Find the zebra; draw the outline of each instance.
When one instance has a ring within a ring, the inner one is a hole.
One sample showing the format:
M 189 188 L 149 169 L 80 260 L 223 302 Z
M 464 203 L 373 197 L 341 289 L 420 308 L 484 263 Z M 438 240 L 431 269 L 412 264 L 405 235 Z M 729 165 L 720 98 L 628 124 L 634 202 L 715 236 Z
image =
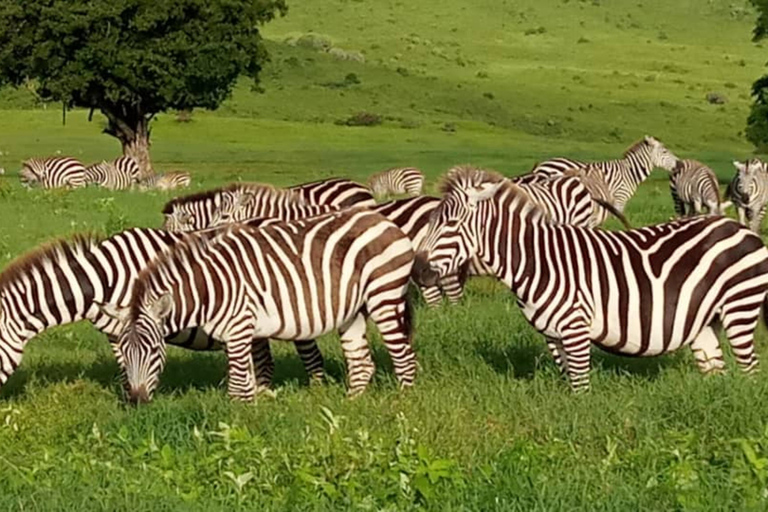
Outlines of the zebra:
M 326 205 L 338 208 L 344 208 L 354 206 L 372 206 L 376 204 L 375 200 L 369 189 L 353 181 L 342 178 L 331 178 L 292 186 L 287 189 L 294 192 L 307 203 L 315 205 Z
M 593 173 L 601 173 L 614 200 L 613 204 L 619 212 L 623 212 L 627 202 L 631 199 L 640 183 L 647 179 L 653 169 L 659 167 L 669 171 L 673 170 L 679 159 L 657 139 L 650 136 L 646 136 L 628 148 L 625 152 L 622 159 L 587 163 L 565 158 L 558 158 L 542 162 L 534 166 L 531 173 L 540 173 L 548 176 L 561 175 L 568 169 L 586 169 L 587 174 Z
M 399 228 L 382 216 L 364 208 L 352 208 L 303 220 L 286 223 L 272 223 L 260 228 L 234 225 L 214 237 L 194 235 L 157 259 L 146 268 L 135 282 L 124 329 L 118 340 L 118 352 L 130 402 L 146 402 L 151 400 L 165 362 L 165 335 L 199 325 L 223 342 L 228 358 L 228 390 L 230 398 L 248 401 L 254 397 L 258 378 L 258 353 L 268 338 L 289 340 L 308 339 L 338 329 L 348 368 L 349 396 L 356 396 L 365 390 L 373 374 L 374 366 L 366 338 L 366 317 L 375 323 L 393 360 L 396 376 L 402 388 L 412 386 L 416 371 L 416 358 L 411 347 L 411 320 L 406 294 L 413 262 L 412 244 Z
M 114 351 L 121 319 L 115 312 L 127 307 L 133 284 L 140 272 L 157 256 L 183 241 L 188 235 L 153 229 L 133 228 L 103 240 L 94 237 L 76 236 L 70 240 L 58 240 L 44 245 L 16 259 L 0 273 L 0 388 L 20 364 L 26 342 L 48 328 L 86 319 L 109 338 Z M 297 342 L 296 347 L 312 382 L 323 380 L 323 360 L 314 341 Z M 167 343 L 192 350 L 219 350 L 219 342 L 196 329 L 170 337 Z M 260 390 L 268 393 L 268 383 Z
M 157 174 L 153 174 L 142 179 L 139 183 L 139 188 L 142 190 L 155 189 L 163 191 L 173 190 L 179 188 L 186 188 L 190 186 L 191 182 L 191 177 L 190 173 L 183 171 L 174 171 L 170 172 Z
M 30 187 L 37 184 L 46 189 L 59 188 L 79 188 L 86 185 L 86 171 L 84 166 L 76 159 L 69 157 L 50 157 L 48 158 L 32 158 L 23 162 L 20 177 L 23 185 Z
M 630 226 L 623 215 L 606 202 L 593 199 L 593 193 L 584 185 L 585 178 L 580 175 L 567 175 L 572 171 L 566 171 L 566 175 L 560 177 L 556 176 L 550 178 L 542 175 L 528 174 L 510 180 L 523 189 L 534 203 L 545 212 L 546 216 L 553 222 L 566 225 L 593 227 L 604 219 L 605 212 L 611 211 L 629 230 Z M 450 303 L 457 304 L 463 296 L 465 282 L 468 277 L 473 276 L 487 275 L 492 272 L 477 258 L 472 258 L 457 273 L 442 277 L 440 285 Z M 473 167 L 468 166 L 457 166 L 448 171 L 447 175 L 470 173 Z M 419 242 L 426 235 L 422 234 Z
M 131 188 L 134 184 L 138 182 L 138 166 L 131 157 L 122 157 L 112 162 L 102 161 L 86 167 L 86 179 L 88 183 L 96 184 L 111 190 L 122 190 Z M 135 173 L 131 164 L 135 165 Z
M 759 233 L 768 202 L 768 168 L 765 163 L 758 159 L 751 159 L 745 162 L 732 162 L 738 171 L 727 189 L 727 194 L 738 211 L 739 223 L 749 227 L 753 232 Z
M 414 167 L 405 167 L 401 168 L 392 168 L 373 175 L 368 179 L 368 186 L 375 196 L 382 196 L 392 194 L 407 194 L 413 196 L 419 196 L 422 192 L 425 178 L 422 172 L 418 169 Z
M 670 174 L 670 190 L 673 200 L 676 214 L 680 217 L 686 216 L 686 205 L 688 210 L 687 214 L 690 216 L 703 213 L 703 207 L 706 207 L 709 214 L 724 215 L 724 210 L 730 203 L 721 203 L 719 185 L 715 173 L 708 167 L 702 163 L 694 160 L 679 160 L 675 168 Z
M 701 372 L 721 372 L 725 366 L 714 327 L 722 324 L 739 365 L 747 372 L 756 370 L 758 363 L 752 337 L 762 306 L 764 318 L 768 288 L 768 252 L 759 237 L 733 220 L 717 216 L 694 217 L 634 230 L 617 232 L 553 224 L 520 187 L 493 173 L 470 169 L 449 175 L 442 185 L 443 199 L 418 250 L 414 267 L 414 279 L 429 286 L 441 276 L 449 275 L 475 255 L 516 295 L 523 314 L 534 327 L 545 335 L 550 352 L 576 392 L 589 389 L 590 341 L 613 353 L 637 356 L 651 356 L 670 352 L 690 344 Z

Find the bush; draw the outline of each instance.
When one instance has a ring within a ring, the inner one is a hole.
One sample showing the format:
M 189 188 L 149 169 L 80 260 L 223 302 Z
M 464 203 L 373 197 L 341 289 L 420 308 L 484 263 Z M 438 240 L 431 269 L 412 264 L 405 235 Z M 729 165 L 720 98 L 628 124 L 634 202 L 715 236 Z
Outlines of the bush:
M 378 114 L 362 111 L 354 114 L 345 120 L 340 120 L 336 122 L 336 124 L 350 126 L 373 126 L 380 125 L 383 121 L 382 117 Z

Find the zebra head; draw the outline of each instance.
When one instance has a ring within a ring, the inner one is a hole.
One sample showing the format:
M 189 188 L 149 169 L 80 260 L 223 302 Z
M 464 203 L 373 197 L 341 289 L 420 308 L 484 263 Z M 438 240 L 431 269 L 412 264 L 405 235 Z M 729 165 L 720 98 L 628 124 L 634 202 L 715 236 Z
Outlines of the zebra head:
M 737 179 L 735 180 L 735 187 L 738 194 L 747 202 L 753 196 L 761 181 L 764 181 L 768 175 L 768 169 L 765 163 L 755 158 L 742 162 L 734 161 L 733 163 L 737 170 Z
M 163 212 L 165 219 L 163 228 L 170 231 L 183 232 L 190 232 L 208 228 L 220 224 L 221 211 L 229 211 L 234 200 L 230 191 L 215 190 L 173 199 L 165 205 Z
M 21 182 L 26 187 L 30 187 L 36 183 L 44 180 L 45 174 L 45 162 L 43 159 L 33 158 L 22 163 L 22 168 L 19 172 Z
M 173 297 L 167 293 L 149 303 L 144 303 L 137 308 L 132 308 L 129 319 L 118 338 L 115 354 L 117 355 L 129 402 L 136 404 L 150 402 L 157 386 L 166 361 L 166 350 L 163 327 L 166 320 L 173 310 Z
M 679 159 L 668 149 L 664 145 L 661 141 L 651 136 L 644 136 L 644 142 L 648 149 L 651 163 L 654 167 L 662 168 L 668 171 L 672 171 L 676 166 Z
M 477 252 L 477 244 L 480 236 L 479 231 L 478 206 L 495 195 L 505 181 L 501 175 L 467 167 L 458 167 L 449 171 L 441 188 L 444 195 L 439 205 L 431 215 L 427 232 L 417 250 L 413 273 L 415 281 L 424 286 L 435 286 L 442 277 L 456 274 Z

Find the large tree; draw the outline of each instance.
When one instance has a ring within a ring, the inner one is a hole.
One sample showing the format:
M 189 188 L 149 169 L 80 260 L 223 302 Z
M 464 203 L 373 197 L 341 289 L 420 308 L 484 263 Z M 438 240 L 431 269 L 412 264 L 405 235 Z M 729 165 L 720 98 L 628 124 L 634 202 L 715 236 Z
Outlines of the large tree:
M 764 75 L 753 83 L 752 90 L 754 101 L 747 121 L 746 136 L 755 146 L 761 149 L 768 149 L 768 75 Z M 758 16 L 755 27 L 753 31 L 753 41 L 758 42 L 768 37 L 768 0 L 751 0 L 751 3 L 757 8 Z
M 154 116 L 169 109 L 188 110 L 195 108 L 215 109 L 229 96 L 239 76 L 244 75 L 258 81 L 258 74 L 267 57 L 259 31 L 261 25 L 286 12 L 285 0 L 0 0 L 0 85 L 9 83 L 17 86 L 27 81 L 34 81 L 43 100 L 63 102 L 65 108 L 82 107 L 101 111 L 108 118 L 105 132 L 121 140 L 124 154 L 135 157 L 145 174 L 152 172 L 149 151 L 150 124 Z

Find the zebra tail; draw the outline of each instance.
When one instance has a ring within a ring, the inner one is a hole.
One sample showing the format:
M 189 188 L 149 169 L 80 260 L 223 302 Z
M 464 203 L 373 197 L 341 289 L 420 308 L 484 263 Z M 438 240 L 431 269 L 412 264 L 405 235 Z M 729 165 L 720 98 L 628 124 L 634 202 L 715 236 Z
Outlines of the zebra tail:
M 608 202 L 604 200 L 597 198 L 593 198 L 594 201 L 618 219 L 623 225 L 627 229 L 632 229 L 631 225 L 623 214 L 614 206 Z

